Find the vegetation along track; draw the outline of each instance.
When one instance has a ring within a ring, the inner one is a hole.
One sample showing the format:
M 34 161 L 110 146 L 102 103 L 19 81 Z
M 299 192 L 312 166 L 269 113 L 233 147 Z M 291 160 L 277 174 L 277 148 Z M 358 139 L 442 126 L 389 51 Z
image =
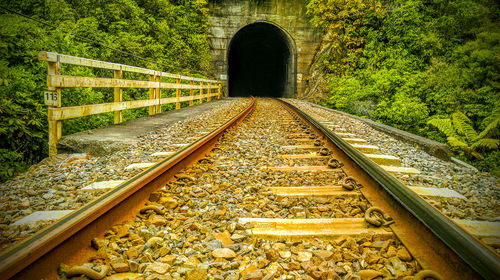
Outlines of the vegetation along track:
M 378 277 L 398 279 L 422 279 L 427 270 L 433 270 L 445 279 L 494 279 L 498 272 L 498 260 L 493 252 L 439 213 L 370 161 L 365 161 L 361 155 L 319 123 L 292 106 L 270 99 L 259 99 L 231 121 L 240 122 L 232 127 L 230 122 L 84 207 L 7 252 L 2 258 L 2 278 L 34 279 L 69 278 L 83 273 L 94 279 L 158 279 L 272 279 L 374 279 Z

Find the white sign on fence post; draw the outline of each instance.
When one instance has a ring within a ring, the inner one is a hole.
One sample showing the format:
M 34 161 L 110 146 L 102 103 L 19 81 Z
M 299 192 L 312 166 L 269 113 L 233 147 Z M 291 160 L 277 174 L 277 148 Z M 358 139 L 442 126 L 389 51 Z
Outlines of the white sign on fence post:
M 58 104 L 59 95 L 58 92 L 52 92 L 48 91 L 44 93 L 44 104 L 50 106 L 57 106 Z

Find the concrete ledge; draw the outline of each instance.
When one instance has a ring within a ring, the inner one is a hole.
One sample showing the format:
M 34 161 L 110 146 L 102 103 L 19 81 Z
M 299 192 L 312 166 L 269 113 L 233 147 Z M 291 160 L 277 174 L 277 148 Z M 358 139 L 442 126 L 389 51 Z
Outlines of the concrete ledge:
M 198 115 L 218 106 L 225 100 L 215 100 L 190 107 L 185 107 L 178 110 L 167 111 L 156 115 L 134 119 L 115 125 L 111 125 L 104 127 L 63 136 L 58 142 L 57 147 L 59 153 L 88 153 L 97 156 L 111 154 L 118 151 L 137 144 L 139 140 L 138 136 L 146 134 L 160 127 L 168 126 L 192 116 Z
M 308 102 L 310 104 L 315 107 L 324 109 L 346 116 L 350 117 L 363 122 L 380 131 L 388 134 L 405 142 L 406 142 L 418 145 L 420 148 L 429 154 L 436 157 L 447 161 L 451 160 L 451 153 L 447 145 L 443 144 L 439 142 L 398 129 L 384 124 L 378 123 L 372 120 L 363 118 L 347 113 L 336 110 L 319 105 L 314 103 Z

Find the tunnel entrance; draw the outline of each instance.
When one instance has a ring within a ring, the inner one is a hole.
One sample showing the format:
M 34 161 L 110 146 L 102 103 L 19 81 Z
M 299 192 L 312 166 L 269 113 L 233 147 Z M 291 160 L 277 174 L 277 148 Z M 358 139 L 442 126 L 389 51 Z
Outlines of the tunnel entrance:
M 292 45 L 287 35 L 279 28 L 275 25 L 263 22 L 258 22 L 246 26 L 236 33 L 229 46 L 228 63 L 228 80 L 229 96 L 250 96 L 273 97 L 282 97 L 294 95 L 295 91 L 295 74 L 294 57 L 292 53 Z

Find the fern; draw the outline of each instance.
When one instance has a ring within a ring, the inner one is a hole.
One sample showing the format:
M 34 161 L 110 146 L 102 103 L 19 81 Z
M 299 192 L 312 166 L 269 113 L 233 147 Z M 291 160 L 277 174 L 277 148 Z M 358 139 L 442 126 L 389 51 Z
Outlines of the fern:
M 466 115 L 459 111 L 452 114 L 452 119 L 433 119 L 428 121 L 428 124 L 433 126 L 446 135 L 448 144 L 453 148 L 462 150 L 469 159 L 472 156 L 478 159 L 483 159 L 483 157 L 480 153 L 480 151 L 498 149 L 500 145 L 500 139 L 492 138 L 499 132 L 495 129 L 500 125 L 500 116 L 498 113 L 491 116 L 493 119 L 483 131 L 479 135 L 473 128 L 470 120 Z M 490 136 L 490 138 L 485 138 L 486 136 Z
M 499 126 L 500 122 L 500 115 L 499 115 L 490 122 L 487 126 L 478 136 L 476 140 L 479 139 L 481 139 L 487 136 Z
M 427 123 L 437 128 L 440 132 L 444 133 L 447 137 L 455 137 L 457 136 L 451 120 L 449 119 L 432 119 L 427 122 Z
M 466 115 L 459 111 L 456 111 L 456 112 L 452 114 L 452 119 L 453 125 L 459 135 L 464 135 L 465 137 L 468 141 L 472 141 L 478 138 L 478 134 L 477 133 L 472 126 L 470 120 Z
M 484 158 L 481 154 L 475 151 L 473 151 L 471 150 L 470 154 L 480 160 L 483 160 Z
M 472 149 L 487 149 L 491 150 L 498 149 L 500 145 L 500 140 L 498 139 L 486 138 L 482 138 L 484 139 L 480 139 L 477 141 L 472 145 L 471 146 Z
M 462 149 L 468 148 L 468 147 L 467 143 L 464 142 L 453 136 L 449 136 L 448 138 L 447 136 L 447 140 L 451 147 L 456 148 L 464 148 Z

